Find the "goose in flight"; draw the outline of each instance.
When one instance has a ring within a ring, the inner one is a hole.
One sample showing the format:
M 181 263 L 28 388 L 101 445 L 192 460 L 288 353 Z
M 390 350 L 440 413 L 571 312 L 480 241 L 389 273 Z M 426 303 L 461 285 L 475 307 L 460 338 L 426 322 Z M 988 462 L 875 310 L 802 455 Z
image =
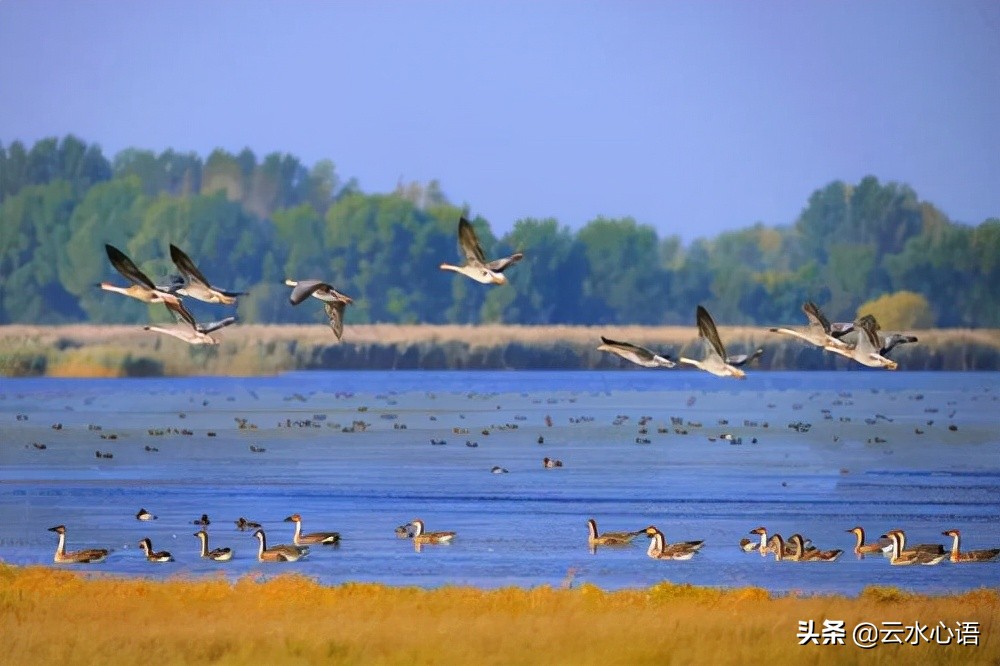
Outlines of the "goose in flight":
M 107 282 L 102 282 L 98 285 L 101 289 L 125 295 L 147 303 L 162 303 L 178 317 L 194 325 L 194 319 L 177 295 L 170 293 L 168 288 L 158 287 L 122 252 L 110 244 L 105 244 L 106 252 L 114 268 L 124 277 L 132 283 L 129 287 L 120 287 Z
M 659 367 L 672 368 L 676 365 L 669 357 L 657 354 L 647 348 L 626 342 L 617 341 L 601 336 L 602 343 L 597 350 L 615 354 L 631 362 L 644 367 Z
M 446 263 L 439 265 L 442 270 L 455 271 L 483 284 L 507 284 L 507 278 L 502 274 L 507 268 L 523 258 L 523 253 L 516 253 L 507 257 L 488 262 L 472 225 L 467 219 L 461 217 L 459 221 L 459 243 L 466 260 L 466 265 L 458 266 Z
M 696 319 L 700 337 L 707 342 L 705 357 L 700 361 L 682 357 L 678 360 L 682 363 L 691 365 L 721 377 L 732 377 L 741 379 L 745 378 L 745 373 L 742 369 L 728 363 L 725 349 L 718 334 L 716 326 L 711 316 L 703 306 L 699 305 L 696 311 Z
M 891 370 L 897 369 L 898 363 L 883 356 L 879 353 L 882 346 L 876 329 L 877 325 L 874 318 L 866 319 L 862 318 L 855 322 L 855 329 L 857 333 L 857 341 L 855 345 L 848 347 L 838 340 L 836 345 L 827 345 L 825 349 L 855 361 L 869 367 L 879 367 Z
M 866 326 L 871 326 L 876 330 L 880 344 L 879 349 L 879 355 L 886 357 L 897 346 L 903 344 L 909 344 L 918 342 L 918 337 L 899 333 L 892 333 L 888 335 L 882 335 L 881 329 L 873 315 L 867 314 L 858 319 Z M 839 322 L 831 324 L 831 335 L 844 342 L 847 335 L 856 331 L 855 322 Z
M 286 279 L 285 284 L 293 288 L 289 300 L 292 305 L 298 305 L 310 296 L 323 301 L 330 326 L 338 340 L 342 339 L 343 329 L 343 318 L 345 307 L 353 302 L 351 298 L 339 292 L 330 284 L 314 279 L 298 281 Z
M 735 367 L 742 367 L 762 356 L 764 352 L 764 348 L 758 348 L 749 354 L 740 354 L 726 357 L 726 363 Z
M 217 345 L 220 340 L 210 335 L 210 333 L 230 325 L 238 321 L 234 315 L 218 321 L 202 324 L 194 322 L 186 322 L 192 324 L 193 328 L 188 328 L 182 325 L 171 327 L 164 327 L 153 325 L 144 326 L 144 330 L 157 332 L 172 336 L 193 345 Z
M 772 332 L 796 337 L 812 345 L 824 348 L 831 346 L 843 349 L 847 349 L 847 344 L 839 340 L 832 332 L 831 324 L 815 303 L 807 300 L 802 306 L 802 310 L 805 314 L 809 325 L 804 329 L 795 329 L 775 327 L 768 329 Z
M 210 303 L 230 305 L 235 304 L 237 296 L 246 294 L 242 292 L 236 292 L 221 290 L 213 287 L 189 257 L 175 245 L 170 244 L 170 257 L 181 273 L 184 279 L 184 284 L 178 284 L 175 288 L 176 293 Z

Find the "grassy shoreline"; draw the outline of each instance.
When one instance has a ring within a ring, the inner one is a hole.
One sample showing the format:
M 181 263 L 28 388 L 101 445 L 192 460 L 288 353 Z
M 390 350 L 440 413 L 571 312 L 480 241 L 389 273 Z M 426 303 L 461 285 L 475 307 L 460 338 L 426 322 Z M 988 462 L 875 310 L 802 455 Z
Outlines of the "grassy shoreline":
M 353 325 L 347 329 L 343 343 L 338 343 L 325 325 L 239 325 L 220 332 L 218 347 L 193 347 L 174 339 L 142 330 L 141 326 L 108 326 L 86 325 L 48 326 L 9 325 L 0 327 L 0 376 L 115 377 L 133 376 L 264 375 L 297 370 L 328 369 L 611 369 L 630 366 L 616 357 L 596 350 L 601 335 L 624 339 L 679 355 L 697 353 L 697 338 L 693 327 L 589 326 L 511 326 Z M 905 370 L 1000 370 L 1000 329 L 915 331 L 921 342 L 901 347 L 893 355 Z M 757 327 L 724 327 L 719 329 L 731 354 L 763 347 L 766 352 L 754 369 L 840 369 L 852 367 L 849 362 Z
M 607 592 L 586 584 L 576 589 L 446 587 L 433 590 L 366 584 L 323 586 L 298 575 L 281 575 L 267 580 L 244 578 L 232 583 L 221 578 L 152 580 L 110 577 L 42 566 L 16 567 L 0 564 L 0 633 L 5 663 L 126 663 L 145 656 L 165 664 L 240 664 L 274 659 L 279 663 L 449 663 L 514 664 L 551 663 L 732 663 L 798 656 L 810 663 L 891 663 L 903 658 L 921 663 L 954 664 L 996 663 L 1000 656 L 1000 590 L 984 589 L 946 596 L 913 595 L 891 588 L 868 588 L 857 597 L 794 595 L 776 597 L 756 587 L 725 590 L 662 583 L 649 588 Z M 957 626 L 958 621 L 979 623 L 978 645 L 881 644 L 867 651 L 853 645 L 850 630 L 861 622 Z M 798 645 L 799 622 L 808 620 L 821 629 L 824 620 L 843 620 L 848 631 L 844 645 Z

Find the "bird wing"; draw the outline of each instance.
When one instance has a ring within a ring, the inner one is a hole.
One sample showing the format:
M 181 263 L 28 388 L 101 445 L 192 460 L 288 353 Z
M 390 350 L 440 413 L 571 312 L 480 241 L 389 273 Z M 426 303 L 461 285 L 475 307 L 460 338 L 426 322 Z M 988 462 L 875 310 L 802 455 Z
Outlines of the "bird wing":
M 207 288 L 211 288 L 211 285 L 189 257 L 175 245 L 171 244 L 170 249 L 171 258 L 182 274 L 186 276 L 189 281 L 195 281 L 200 283 Z
M 156 288 L 152 281 L 136 266 L 132 260 L 119 250 L 107 243 L 105 246 L 108 257 L 115 269 L 128 280 L 151 290 L 155 290 Z
M 459 241 L 461 248 L 469 263 L 486 264 L 486 258 L 473 226 L 466 218 L 461 217 L 459 223 Z
M 881 347 L 876 328 L 877 324 L 874 319 L 867 319 L 863 318 L 855 321 L 855 327 L 858 332 L 858 341 L 856 345 L 857 351 L 862 352 L 878 353 Z
M 296 305 L 304 301 L 318 289 L 325 287 L 333 289 L 329 284 L 318 280 L 302 280 L 295 284 L 289 298 L 290 304 Z
M 808 319 L 810 328 L 816 328 L 821 329 L 824 334 L 831 334 L 831 324 L 815 303 L 809 300 L 803 304 L 802 309 Z
M 344 301 L 333 301 L 324 303 L 327 316 L 329 319 L 329 324 L 338 340 L 342 339 L 343 329 L 343 315 L 346 304 Z
M 164 301 L 164 305 L 173 313 L 178 322 L 183 322 L 189 324 L 193 329 L 198 330 L 198 326 L 193 316 L 186 308 L 181 300 L 178 298 L 175 300 Z
M 854 322 L 836 322 L 831 324 L 830 335 L 835 338 L 840 339 L 842 338 L 854 330 Z
M 638 356 L 648 361 L 653 359 L 654 353 L 648 349 L 631 343 L 613 340 L 602 335 L 601 338 L 602 342 L 607 345 L 620 348 L 625 350 L 629 350 L 633 352 Z
M 202 324 L 196 324 L 195 328 L 199 333 L 207 334 L 235 323 L 237 320 L 237 316 L 231 316 L 220 320 Z
M 697 324 L 699 331 L 699 336 L 708 341 L 714 351 L 720 358 L 724 362 L 727 357 L 724 346 L 718 334 L 716 326 L 711 316 L 703 306 L 698 305 L 696 315 Z
M 507 257 L 495 260 L 486 264 L 486 268 L 497 273 L 501 273 L 510 266 L 520 261 L 523 257 L 523 253 L 519 252 Z

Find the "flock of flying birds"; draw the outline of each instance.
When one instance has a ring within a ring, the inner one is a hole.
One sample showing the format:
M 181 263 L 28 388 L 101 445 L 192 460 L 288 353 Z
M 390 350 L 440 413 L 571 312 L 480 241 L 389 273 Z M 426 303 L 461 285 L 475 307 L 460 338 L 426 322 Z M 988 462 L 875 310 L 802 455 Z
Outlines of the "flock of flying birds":
M 184 305 L 182 295 L 213 304 L 234 305 L 238 296 L 246 294 L 213 287 L 191 259 L 179 248 L 171 243 L 170 255 L 181 275 L 172 276 L 168 284 L 156 285 L 121 251 L 110 245 L 104 246 L 114 268 L 132 284 L 126 288 L 106 282 L 99 283 L 101 288 L 135 298 L 146 303 L 163 303 L 174 315 L 178 322 L 176 327 L 146 326 L 145 329 L 173 336 L 191 344 L 218 344 L 218 340 L 209 334 L 236 322 L 235 315 L 210 323 L 198 323 Z M 815 304 L 809 300 L 802 307 L 809 324 L 804 329 L 770 328 L 771 332 L 792 336 L 832 353 L 840 355 L 867 366 L 895 370 L 898 364 L 887 357 L 897 345 L 918 342 L 916 336 L 899 334 L 883 335 L 873 315 L 865 315 L 853 322 L 831 324 Z M 441 264 L 440 269 L 457 272 L 483 284 L 506 285 L 505 270 L 524 258 L 521 252 L 492 261 L 488 260 L 471 223 L 462 216 L 458 226 L 459 245 L 467 261 L 463 265 Z M 707 344 L 704 357 L 700 360 L 681 357 L 678 361 L 723 377 L 745 378 L 743 366 L 759 357 L 764 349 L 757 349 L 751 354 L 728 356 L 714 322 L 707 309 L 699 305 L 695 314 L 699 335 Z M 329 324 L 338 340 L 342 339 L 345 307 L 354 301 L 329 283 L 316 279 L 298 280 L 286 279 L 284 284 L 293 288 L 288 301 L 296 306 L 311 296 L 323 302 Z M 613 340 L 602 335 L 599 350 L 615 354 L 633 363 L 646 367 L 674 367 L 676 363 L 671 358 L 630 342 Z

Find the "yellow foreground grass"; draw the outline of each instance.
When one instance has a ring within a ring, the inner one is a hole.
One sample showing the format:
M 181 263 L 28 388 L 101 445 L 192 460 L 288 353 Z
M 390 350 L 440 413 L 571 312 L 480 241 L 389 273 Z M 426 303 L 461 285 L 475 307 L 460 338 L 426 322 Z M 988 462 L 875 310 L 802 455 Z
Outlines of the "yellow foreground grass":
M 986 589 L 947 597 L 912 596 L 892 589 L 870 588 L 857 598 L 826 596 L 772 598 L 760 589 L 717 590 L 664 583 L 648 589 L 607 592 L 585 585 L 577 589 L 509 588 L 492 591 L 458 587 L 427 590 L 360 584 L 325 587 L 299 576 L 281 576 L 265 581 L 244 578 L 234 584 L 221 579 L 156 581 L 82 576 L 76 572 L 40 567 L 20 568 L 0 565 L 0 663 L 116 664 L 143 661 L 159 664 L 327 663 L 368 664 L 682 664 L 783 663 L 792 658 L 810 664 L 892 663 L 995 664 L 1000 660 L 1000 592 Z M 978 622 L 978 645 L 884 645 L 866 651 L 852 645 L 850 629 L 861 622 L 956 626 L 957 622 Z M 846 645 L 799 645 L 797 634 L 801 620 L 814 620 L 818 630 L 825 620 L 843 620 L 848 630 Z

